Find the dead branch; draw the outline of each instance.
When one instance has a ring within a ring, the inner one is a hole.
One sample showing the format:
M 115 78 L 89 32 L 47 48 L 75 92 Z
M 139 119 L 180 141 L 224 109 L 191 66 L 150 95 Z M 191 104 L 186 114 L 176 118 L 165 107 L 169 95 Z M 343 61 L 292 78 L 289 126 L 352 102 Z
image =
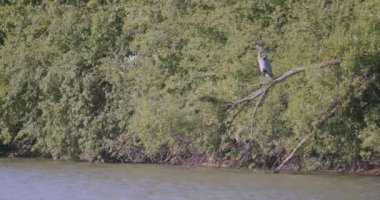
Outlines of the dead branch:
M 297 151 L 310 137 L 310 135 L 306 135 L 306 136 L 301 139 L 301 140 L 293 150 L 281 164 L 277 167 L 276 168 L 274 171 L 274 173 L 279 173 L 283 167 L 294 155 Z
M 341 106 L 341 102 L 339 101 L 334 101 L 327 111 L 326 114 L 319 117 L 319 120 L 317 120 L 317 125 L 322 125 L 327 119 L 331 117 L 338 111 Z M 310 138 L 312 134 L 307 134 L 309 135 L 304 136 L 301 140 L 293 150 L 286 158 L 274 171 L 274 173 L 279 173 L 284 165 L 290 160 L 301 146 Z
M 261 95 L 259 100 L 257 101 L 252 117 L 252 119 L 253 121 L 256 114 L 258 107 L 263 97 L 266 93 L 266 91 L 263 91 L 262 95 Z
M 275 78 L 271 83 L 264 85 L 259 89 L 255 91 L 243 98 L 229 103 L 227 113 L 231 111 L 234 108 L 241 103 L 248 101 L 250 101 L 258 97 L 264 93 L 264 91 L 266 92 L 272 87 L 277 84 L 282 82 L 288 78 L 297 74 L 303 72 L 309 68 L 321 68 L 333 66 L 342 62 L 338 59 L 332 59 L 332 60 L 324 62 L 314 65 L 310 67 L 296 67 L 286 72 L 282 75 Z

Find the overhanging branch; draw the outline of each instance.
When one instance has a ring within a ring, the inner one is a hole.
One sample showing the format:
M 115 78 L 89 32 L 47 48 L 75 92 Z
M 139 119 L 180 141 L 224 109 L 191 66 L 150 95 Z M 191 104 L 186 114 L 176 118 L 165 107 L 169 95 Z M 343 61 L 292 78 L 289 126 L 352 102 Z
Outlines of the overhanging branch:
M 312 134 L 313 133 L 310 133 L 304 136 L 293 150 L 279 166 L 275 168 L 274 173 L 280 173 L 281 170 L 286 163 L 293 158 L 293 157 L 300 147 L 311 138 Z M 341 106 L 341 104 L 339 101 L 335 101 L 335 103 L 334 101 L 328 110 L 327 110 L 325 115 L 322 115 L 316 123 L 318 127 L 319 126 L 322 125 L 327 119 L 331 117 L 338 111 Z
M 275 86 L 275 85 L 284 81 L 288 78 L 297 74 L 305 71 L 309 68 L 321 68 L 333 66 L 342 62 L 338 59 L 332 59 L 332 60 L 324 62 L 314 65 L 310 67 L 296 67 L 286 72 L 282 75 L 277 77 L 270 83 L 262 86 L 262 87 L 243 98 L 238 100 L 233 101 L 228 104 L 228 108 L 227 113 L 229 112 L 241 103 L 245 102 L 250 101 L 262 95 L 263 95 L 264 91 L 268 92 L 271 87 Z

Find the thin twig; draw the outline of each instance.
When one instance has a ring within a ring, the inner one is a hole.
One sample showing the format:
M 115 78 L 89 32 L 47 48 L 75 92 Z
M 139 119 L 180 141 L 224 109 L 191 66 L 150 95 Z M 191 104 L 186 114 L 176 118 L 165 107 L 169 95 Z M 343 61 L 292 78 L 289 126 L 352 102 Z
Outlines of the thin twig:
M 259 107 L 261 101 L 263 97 L 266 93 L 266 89 L 265 88 L 260 98 L 257 102 L 253 113 L 252 115 L 251 126 L 251 136 L 253 132 L 254 119 L 258 108 L 258 105 Z
M 241 109 L 237 111 L 239 112 L 235 113 L 235 114 L 229 122 L 228 121 L 229 127 L 232 127 L 230 126 L 234 123 L 233 122 L 237 117 L 244 109 L 246 106 L 247 105 L 249 104 L 246 104 L 240 108 Z
M 255 116 L 259 105 L 263 97 L 266 93 L 266 89 L 264 87 L 264 90 L 260 98 L 257 102 L 253 113 L 252 120 L 253 120 Z
M 252 136 L 253 130 L 254 119 L 259 105 L 263 97 L 266 93 L 266 89 L 262 94 L 260 98 L 257 102 L 252 116 L 251 124 L 251 128 L 250 132 Z

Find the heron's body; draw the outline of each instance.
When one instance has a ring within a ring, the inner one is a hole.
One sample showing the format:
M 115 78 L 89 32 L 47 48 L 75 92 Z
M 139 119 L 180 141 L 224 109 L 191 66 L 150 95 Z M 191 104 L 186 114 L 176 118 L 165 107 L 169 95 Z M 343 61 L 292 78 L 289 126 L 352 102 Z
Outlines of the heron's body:
M 264 74 L 264 76 L 269 78 L 272 79 L 273 77 L 272 71 L 272 67 L 270 62 L 268 58 L 267 58 L 263 52 L 263 48 L 261 46 L 257 45 L 256 44 L 256 48 L 259 50 L 258 55 L 258 59 L 260 71 Z

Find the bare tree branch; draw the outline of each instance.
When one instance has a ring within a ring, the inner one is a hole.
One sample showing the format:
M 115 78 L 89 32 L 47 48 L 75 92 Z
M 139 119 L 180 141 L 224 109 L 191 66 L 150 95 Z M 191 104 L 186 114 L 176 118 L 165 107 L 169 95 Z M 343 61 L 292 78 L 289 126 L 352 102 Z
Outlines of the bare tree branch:
M 301 140 L 293 150 L 281 164 L 277 167 L 276 168 L 274 171 L 274 173 L 279 173 L 283 167 L 294 155 L 301 146 L 310 138 L 310 134 L 308 135 L 307 135 L 301 139 Z
M 311 133 L 306 135 L 305 135 L 293 150 L 279 166 L 278 165 L 274 171 L 274 173 L 279 173 L 283 167 L 294 155 L 297 151 L 305 142 L 309 140 L 312 134 Z M 317 122 L 318 125 L 322 125 L 326 120 L 334 115 L 338 110 L 341 106 L 341 103 L 338 101 L 336 101 L 332 103 L 332 104 L 327 111 L 327 112 L 325 115 L 321 116 Z
M 266 91 L 263 91 L 263 92 L 260 98 L 257 102 L 252 116 L 252 121 L 253 121 L 257 111 L 259 105 L 263 97 L 266 93 Z
M 296 67 L 286 72 L 282 75 L 275 78 L 271 83 L 264 85 L 259 89 L 255 91 L 243 98 L 235 101 L 233 101 L 228 104 L 228 108 L 227 113 L 229 112 L 235 107 L 241 103 L 248 101 L 250 101 L 258 97 L 264 93 L 264 91 L 266 92 L 272 87 L 277 84 L 282 82 L 288 78 L 297 74 L 303 72 L 308 69 L 307 67 Z M 321 68 L 333 66 L 342 62 L 338 59 L 332 59 L 332 60 L 324 62 L 311 66 L 310 68 Z

